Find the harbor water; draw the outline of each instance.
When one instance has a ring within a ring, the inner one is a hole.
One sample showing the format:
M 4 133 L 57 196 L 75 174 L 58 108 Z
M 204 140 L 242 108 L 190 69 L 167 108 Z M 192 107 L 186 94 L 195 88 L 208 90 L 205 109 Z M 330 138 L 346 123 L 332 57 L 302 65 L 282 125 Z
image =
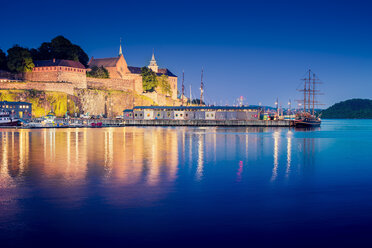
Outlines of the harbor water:
M 284 127 L 114 127 L 94 129 L 85 128 L 45 129 L 0 129 L 0 247 L 239 247 L 371 247 L 372 215 L 372 120 L 324 120 L 321 128 L 309 130 Z

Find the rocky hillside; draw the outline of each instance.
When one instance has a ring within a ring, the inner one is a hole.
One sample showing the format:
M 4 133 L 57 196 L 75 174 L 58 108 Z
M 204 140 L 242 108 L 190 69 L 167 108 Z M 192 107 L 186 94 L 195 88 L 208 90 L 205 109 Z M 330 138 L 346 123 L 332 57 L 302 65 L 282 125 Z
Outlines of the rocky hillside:
M 0 101 L 24 101 L 32 103 L 32 107 L 33 117 L 38 117 L 45 116 L 49 111 L 53 110 L 57 116 L 61 117 L 65 115 L 67 111 L 72 114 L 88 113 L 92 115 L 105 114 L 110 117 L 114 117 L 121 114 L 124 109 L 133 107 L 133 105 L 137 106 L 142 105 L 152 105 L 156 104 L 151 98 L 131 92 L 123 91 L 97 90 L 95 89 L 85 89 L 81 90 L 76 90 L 73 96 L 65 93 L 48 91 L 26 90 L 0 90 Z
M 372 119 L 372 100 L 366 99 L 352 99 L 350 100 L 349 100 L 334 104 L 334 105 L 323 111 L 322 112 L 322 118 L 327 119 Z

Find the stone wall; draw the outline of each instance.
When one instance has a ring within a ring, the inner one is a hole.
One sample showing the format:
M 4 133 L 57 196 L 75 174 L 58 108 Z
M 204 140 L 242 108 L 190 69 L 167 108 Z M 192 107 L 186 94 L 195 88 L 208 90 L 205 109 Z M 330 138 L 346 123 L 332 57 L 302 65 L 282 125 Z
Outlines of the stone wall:
M 94 89 L 113 90 L 118 90 L 125 91 L 129 90 L 133 91 L 135 90 L 134 85 L 134 80 L 124 79 L 118 79 L 112 78 L 108 79 L 96 78 L 92 78 L 88 77 L 87 80 L 87 84 L 88 88 Z
M 173 100 L 177 100 L 178 87 L 177 84 L 177 77 L 173 77 L 169 76 L 168 79 L 168 81 L 171 87 L 172 92 L 172 96 L 171 96 Z
M 164 106 L 178 106 L 180 105 L 180 101 L 174 100 L 173 101 L 172 97 L 166 96 L 166 95 L 155 92 L 151 92 L 147 93 L 142 93 L 142 95 L 147 97 L 154 101 L 157 105 Z
M 142 76 L 139 74 L 125 74 L 121 77 L 126 80 L 132 80 L 134 84 L 134 91 L 138 93 L 138 94 L 142 94 L 143 90 L 142 80 Z
M 85 69 L 84 72 L 65 71 L 53 70 L 52 70 L 50 71 L 38 71 L 28 72 L 24 73 L 24 80 L 28 81 L 41 82 L 69 82 L 73 84 L 75 88 L 86 88 L 87 86 Z
M 47 91 L 62 92 L 71 95 L 75 94 L 74 93 L 74 84 L 72 83 L 51 82 L 31 82 L 27 81 L 29 82 L 5 82 L 0 83 L 0 89 L 10 89 L 25 90 L 29 90 L 31 89 L 41 91 Z

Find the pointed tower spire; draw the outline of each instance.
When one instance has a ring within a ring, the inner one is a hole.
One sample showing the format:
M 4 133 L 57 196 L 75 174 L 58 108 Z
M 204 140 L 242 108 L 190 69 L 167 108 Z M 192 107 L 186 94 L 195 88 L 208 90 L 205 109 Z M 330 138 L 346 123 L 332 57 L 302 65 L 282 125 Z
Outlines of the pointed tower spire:
M 157 63 L 155 59 L 154 52 L 154 48 L 153 50 L 152 57 L 150 61 L 150 63 L 148 67 L 149 68 L 155 72 L 158 73 L 158 67 Z
M 118 56 L 121 56 L 123 54 L 122 51 L 122 47 L 121 42 L 122 44 L 122 38 L 120 38 L 120 45 L 119 52 Z

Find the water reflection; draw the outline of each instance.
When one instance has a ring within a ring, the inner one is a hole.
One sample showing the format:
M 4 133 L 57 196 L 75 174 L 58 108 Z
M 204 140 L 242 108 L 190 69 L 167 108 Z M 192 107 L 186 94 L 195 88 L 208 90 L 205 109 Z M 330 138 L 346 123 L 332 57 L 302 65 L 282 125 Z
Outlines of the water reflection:
M 119 206 L 126 206 L 156 202 L 171 192 L 179 176 L 187 177 L 191 175 L 193 181 L 201 182 L 211 180 L 214 176 L 222 175 L 219 180 L 228 180 L 233 176 L 235 182 L 243 182 L 255 173 L 265 175 L 268 183 L 284 178 L 290 179 L 291 172 L 308 173 L 314 169 L 317 145 L 313 139 L 306 136 L 308 132 L 302 132 L 305 137 L 294 139 L 296 130 L 268 128 L 148 128 L 123 127 L 123 128 L 76 129 L 7 130 L 1 132 L 0 189 L 13 189 L 18 192 L 25 192 L 25 185 L 30 184 L 37 188 L 39 196 L 49 198 L 58 196 L 52 202 L 72 208 L 82 206 L 88 194 L 98 195 L 108 204 Z M 301 168 L 293 168 L 293 163 L 299 164 Z M 6 196 L 0 194 L 1 201 Z M 17 199 L 17 193 L 12 193 Z
M 275 181 L 275 180 L 277 176 L 278 166 L 279 164 L 278 159 L 279 149 L 280 133 L 279 131 L 275 131 L 273 135 L 274 141 L 274 149 L 273 153 L 274 165 L 272 172 L 272 174 L 271 181 Z

